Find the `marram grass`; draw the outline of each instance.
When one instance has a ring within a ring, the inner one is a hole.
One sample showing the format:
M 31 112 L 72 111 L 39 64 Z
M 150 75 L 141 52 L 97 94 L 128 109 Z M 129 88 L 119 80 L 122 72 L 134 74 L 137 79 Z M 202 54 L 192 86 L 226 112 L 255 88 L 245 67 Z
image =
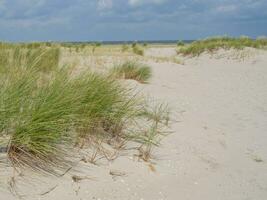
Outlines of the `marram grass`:
M 206 51 L 209 52 L 213 52 L 221 48 L 224 49 L 232 49 L 230 48 L 237 49 L 242 49 L 246 47 L 259 48 L 263 48 L 267 46 L 267 41 L 265 38 L 261 38 L 254 40 L 250 38 L 246 37 L 235 38 L 227 37 L 213 37 L 215 38 L 210 38 L 202 40 L 196 41 L 177 50 L 178 54 L 197 56 Z
M 60 54 L 60 52 L 59 48 L 55 47 L 37 47 L 33 46 L 32 48 L 30 44 L 24 47 L 24 45 L 17 45 L 13 44 L 11 45 L 5 44 L 7 45 L 0 45 L 0 73 L 6 72 L 6 71 L 11 69 L 12 68 L 29 68 L 33 67 L 43 72 L 50 72 L 51 70 L 55 70 L 58 66 Z
M 8 143 L 8 153 L 9 159 L 14 165 L 31 166 L 34 161 L 34 167 L 51 172 L 54 165 L 63 164 L 62 159 L 66 152 L 65 148 L 78 140 L 78 137 L 89 137 L 93 135 L 96 127 L 102 128 L 101 133 L 104 137 L 112 137 L 111 130 L 112 128 L 126 120 L 131 111 L 130 107 L 134 105 L 132 101 L 126 98 L 127 91 L 122 88 L 114 81 L 110 81 L 98 75 L 88 74 L 71 79 L 66 71 L 57 71 L 48 82 L 38 85 L 38 73 L 26 71 L 28 72 L 21 75 L 19 79 L 9 80 L 1 89 L 1 117 L 1 132 L 10 136 L 10 140 Z M 81 130 L 87 130 L 86 132 Z
M 144 49 L 139 45 L 135 43 L 131 45 L 133 46 L 132 47 L 133 53 L 135 53 L 137 55 L 144 56 Z
M 49 83 L 38 86 L 38 74 L 29 70 L 26 72 L 21 72 L 20 78 L 15 81 L 10 79 L 10 83 L 5 86 L 4 96 L 2 98 L 1 109 L 6 119 L 2 133 L 9 135 L 8 150 L 8 156 L 13 166 L 32 166 L 37 169 L 53 172 L 52 168 L 65 163 L 60 161 L 63 157 L 63 148 L 59 147 L 70 139 L 68 130 L 71 128 L 73 115 L 76 108 L 73 94 L 69 94 L 70 91 L 68 79 L 61 75 L 51 79 Z M 71 104 L 74 106 L 69 106 Z
M 127 61 L 122 64 L 114 67 L 113 68 L 111 71 L 111 73 L 112 75 L 118 78 L 131 79 L 144 83 L 148 81 L 151 78 L 152 74 L 151 68 L 148 66 L 135 61 Z
M 4 52 L 8 54 L 8 59 L 1 62 L 2 71 L 0 73 L 0 149 L 6 149 L 7 157 L 12 166 L 16 168 L 30 168 L 35 170 L 57 175 L 64 169 L 72 164 L 70 158 L 76 147 L 83 147 L 85 141 L 90 141 L 93 137 L 105 142 L 113 139 L 126 141 L 131 140 L 143 144 L 148 142 L 141 142 L 142 140 L 151 141 L 158 132 L 155 130 L 158 118 L 157 116 L 149 128 L 147 129 L 153 131 L 148 137 L 147 131 L 135 131 L 135 136 L 131 133 L 135 130 L 128 130 L 139 121 L 140 117 L 152 119 L 151 115 L 143 113 L 144 101 L 130 90 L 124 87 L 115 79 L 111 76 L 106 76 L 88 72 L 78 75 L 73 76 L 68 68 L 58 68 L 58 53 L 55 53 L 54 47 L 43 47 L 31 49 L 23 47 L 5 47 Z M 122 67 L 115 70 L 117 75 L 136 79 L 141 82 L 147 81 L 151 75 L 151 71 L 148 67 L 135 63 L 127 62 Z M 51 56 L 45 57 L 47 51 L 52 51 Z M 149 150 L 151 147 L 152 141 L 149 145 Z

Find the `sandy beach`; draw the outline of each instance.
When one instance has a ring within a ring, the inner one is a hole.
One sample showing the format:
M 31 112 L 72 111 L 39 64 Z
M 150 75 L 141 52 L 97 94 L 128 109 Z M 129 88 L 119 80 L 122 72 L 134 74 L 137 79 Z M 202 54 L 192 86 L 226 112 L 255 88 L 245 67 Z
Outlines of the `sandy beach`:
M 113 161 L 100 160 L 97 165 L 77 161 L 77 165 L 60 178 L 36 175 L 21 177 L 17 197 L 4 189 L 0 189 L 0 200 L 11 200 L 19 198 L 30 200 L 54 200 L 58 199 L 73 200 L 173 200 L 179 199 L 184 200 L 264 200 L 267 196 L 267 91 L 267 51 L 248 48 L 238 52 L 234 50 L 220 50 L 212 55 L 207 53 L 202 54 L 198 57 L 180 57 L 181 64 L 167 60 L 176 55 L 176 47 L 149 47 L 141 60 L 152 68 L 153 76 L 148 84 L 140 84 L 134 81 L 126 81 L 133 85 L 144 94 L 169 104 L 173 112 L 172 116 L 173 122 L 170 129 L 171 133 L 163 139 L 161 145 L 152 153 L 155 157 L 152 162 L 148 163 L 138 160 L 132 153 L 127 151 L 121 152 L 119 157 Z M 160 62 L 155 61 L 155 58 L 167 58 Z
M 85 0 L 0 0 L 0 200 L 267 200 L 267 0 L 234 0 Z

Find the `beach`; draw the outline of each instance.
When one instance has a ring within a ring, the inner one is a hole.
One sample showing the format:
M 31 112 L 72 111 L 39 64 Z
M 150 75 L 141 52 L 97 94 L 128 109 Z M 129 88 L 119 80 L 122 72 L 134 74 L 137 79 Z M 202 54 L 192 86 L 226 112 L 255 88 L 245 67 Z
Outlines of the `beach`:
M 46 176 L 30 172 L 19 178 L 18 183 L 18 196 L 12 195 L 8 190 L 0 189 L 0 200 L 11 200 L 19 198 L 33 200 L 37 199 L 44 200 L 64 199 L 69 200 L 85 200 L 89 199 L 102 200 L 173 200 L 177 199 L 190 200 L 200 199 L 215 200 L 265 199 L 267 195 L 267 134 L 267 67 L 267 51 L 250 48 L 242 50 L 220 50 L 212 54 L 204 53 L 197 57 L 183 56 L 177 54 L 175 46 L 150 46 L 146 48 L 144 56 L 138 59 L 152 68 L 153 76 L 146 85 L 133 80 L 125 80 L 124 82 L 142 93 L 159 101 L 167 102 L 172 110 L 171 121 L 168 134 L 162 138 L 161 145 L 153 150 L 153 159 L 149 162 L 142 161 L 130 150 L 122 151 L 116 160 L 99 160 L 96 165 L 80 161 L 76 162 L 75 166 L 60 177 Z M 114 61 L 103 53 L 101 60 L 93 61 L 88 57 L 84 60 L 85 56 L 76 57 L 80 66 L 79 70 L 87 70 L 86 66 L 95 63 L 109 63 L 110 66 L 122 57 Z

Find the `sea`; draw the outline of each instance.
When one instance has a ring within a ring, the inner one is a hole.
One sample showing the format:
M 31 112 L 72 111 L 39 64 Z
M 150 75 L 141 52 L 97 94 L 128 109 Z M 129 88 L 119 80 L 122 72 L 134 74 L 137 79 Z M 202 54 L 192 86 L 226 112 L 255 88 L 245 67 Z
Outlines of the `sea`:
M 80 44 L 84 44 L 84 43 L 88 44 L 95 43 L 99 43 L 108 45 L 112 45 L 129 44 L 135 43 L 144 44 L 175 44 L 179 41 L 181 41 L 185 43 L 191 43 L 195 41 L 196 40 L 130 40 L 128 41 L 91 41 L 75 42 L 67 42 L 65 43 Z

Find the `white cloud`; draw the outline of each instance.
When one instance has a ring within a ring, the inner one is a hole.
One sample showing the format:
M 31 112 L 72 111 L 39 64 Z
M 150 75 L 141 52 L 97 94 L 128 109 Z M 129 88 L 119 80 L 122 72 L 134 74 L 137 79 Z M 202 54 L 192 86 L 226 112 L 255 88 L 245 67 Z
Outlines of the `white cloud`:
M 129 0 L 128 2 L 130 6 L 139 6 L 145 4 L 161 4 L 166 2 L 166 0 Z
M 111 9 L 113 6 L 113 1 L 111 0 L 98 0 L 97 6 L 99 10 Z
M 232 12 L 237 10 L 239 8 L 235 5 L 221 5 L 223 6 L 218 6 L 216 9 L 216 11 L 223 12 Z

